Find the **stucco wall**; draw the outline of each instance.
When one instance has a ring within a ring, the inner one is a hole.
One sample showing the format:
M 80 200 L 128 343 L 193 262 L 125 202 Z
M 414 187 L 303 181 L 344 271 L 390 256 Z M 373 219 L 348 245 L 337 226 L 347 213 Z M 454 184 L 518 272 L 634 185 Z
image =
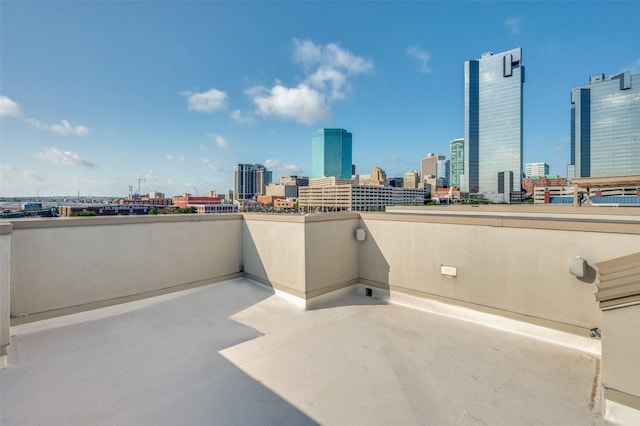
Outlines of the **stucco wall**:
M 245 221 L 243 227 L 243 249 L 244 271 L 249 275 L 300 298 L 306 299 L 358 281 L 358 244 L 355 239 L 355 231 L 359 224 L 358 214 L 345 213 L 332 215 L 281 215 L 245 214 Z
M 638 329 L 640 325 L 640 305 L 625 307 L 603 311 L 602 340 L 603 385 L 607 388 L 611 388 L 635 396 L 640 403 L 640 370 L 638 366 L 640 362 L 640 333 Z
M 11 254 L 10 250 L 12 226 L 10 223 L 0 223 L 0 357 L 5 355 L 5 348 L 9 343 L 10 300 L 10 270 L 9 265 Z M 0 365 L 2 365 L 1 360 Z
M 600 325 L 600 312 L 595 300 L 595 271 L 591 268 L 583 281 L 569 274 L 568 260 L 579 255 L 592 265 L 602 260 L 635 252 L 640 245 L 640 235 L 611 232 L 587 232 L 562 228 L 582 228 L 581 223 L 565 221 L 511 220 L 499 217 L 473 217 L 469 216 L 433 217 L 425 215 L 364 214 L 361 219 L 370 237 L 360 248 L 360 277 L 391 288 L 429 297 L 433 295 L 468 303 L 583 328 L 589 328 Z M 457 267 L 457 277 L 441 275 L 440 265 Z M 598 228 L 591 223 L 592 230 Z
M 242 235 L 244 272 L 250 276 L 273 286 L 277 289 L 285 291 L 298 297 L 304 297 L 305 270 L 304 217 L 300 216 L 288 216 L 257 214 L 244 214 L 243 231 Z
M 193 216 L 122 217 L 108 218 L 74 218 L 54 220 L 15 221 L 11 240 L 11 316 L 19 316 L 114 299 L 222 277 L 242 271 L 241 215 L 199 215 Z
M 359 215 L 353 214 L 341 214 L 333 216 L 329 215 L 323 215 L 334 220 L 312 221 L 308 222 L 305 229 L 306 277 L 306 285 L 308 296 L 312 297 L 338 287 L 356 283 L 359 277 L 359 252 L 360 243 L 356 241 L 356 229 L 360 226 Z

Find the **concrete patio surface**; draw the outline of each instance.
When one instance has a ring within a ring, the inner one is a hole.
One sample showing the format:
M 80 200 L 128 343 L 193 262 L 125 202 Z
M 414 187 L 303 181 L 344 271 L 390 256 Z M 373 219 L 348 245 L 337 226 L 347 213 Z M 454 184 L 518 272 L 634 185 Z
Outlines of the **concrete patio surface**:
M 3 425 L 279 425 L 283 424 L 428 425 L 580 425 L 605 424 L 598 413 L 597 356 L 523 336 L 406 307 L 384 304 L 378 300 L 356 295 L 314 310 L 302 311 L 266 289 L 243 278 L 160 297 L 12 328 L 8 366 L 0 371 L 0 417 Z

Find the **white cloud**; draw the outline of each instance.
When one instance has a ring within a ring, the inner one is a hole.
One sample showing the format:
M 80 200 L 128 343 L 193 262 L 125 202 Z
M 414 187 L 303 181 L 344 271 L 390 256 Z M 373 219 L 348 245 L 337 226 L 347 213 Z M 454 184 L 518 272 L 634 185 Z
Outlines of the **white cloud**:
M 235 110 L 231 111 L 230 116 L 236 123 L 241 124 L 251 124 L 255 122 L 255 120 L 253 117 L 250 113 L 243 113 L 241 110 L 237 109 Z
M 208 167 L 208 168 L 217 173 L 220 173 L 224 171 L 224 168 L 217 164 L 209 160 L 209 159 L 204 158 L 200 161 Z
M 46 148 L 36 154 L 36 158 L 41 159 L 56 164 L 72 166 L 78 166 L 88 168 L 96 168 L 95 164 L 92 163 L 69 151 L 62 151 L 56 148 Z
M 15 102 L 8 97 L 4 96 L 0 96 L 0 117 L 18 117 L 22 115 L 21 107 Z
M 323 45 L 316 44 L 309 40 L 302 40 L 294 39 L 293 61 L 304 68 L 305 77 L 298 85 L 289 87 L 278 80 L 270 89 L 259 85 L 246 90 L 245 94 L 251 98 L 256 107 L 255 113 L 263 117 L 275 117 L 287 120 L 292 120 L 305 124 L 310 124 L 329 119 L 331 115 L 330 102 L 345 99 L 347 94 L 351 91 L 350 77 L 371 71 L 374 67 L 373 62 L 356 55 L 334 43 Z M 238 111 L 237 118 L 242 117 Z
M 189 92 L 189 90 L 181 93 L 188 98 L 188 109 L 204 112 L 211 112 L 226 108 L 226 102 L 228 97 L 225 92 L 213 88 L 205 92 L 199 93 Z
M 416 46 L 412 46 L 407 49 L 407 55 L 417 60 L 419 65 L 419 70 L 420 72 L 429 74 L 431 71 L 429 64 L 431 57 L 430 53 L 420 47 Z
M 520 18 L 518 17 L 509 17 L 505 22 L 505 27 L 506 27 L 510 30 L 512 34 L 519 34 L 521 30 L 521 25 Z
M 25 178 L 37 181 L 44 181 L 46 180 L 35 172 L 33 171 L 27 170 L 23 172 L 22 173 L 22 174 Z
M 270 89 L 259 87 L 254 87 L 247 90 L 257 108 L 257 113 L 264 117 L 274 116 L 280 118 L 293 120 L 305 124 L 312 124 L 319 121 L 328 119 L 330 116 L 330 109 L 323 94 L 305 84 L 300 84 L 292 89 L 279 84 L 277 84 Z
M 216 146 L 229 152 L 233 151 L 227 140 L 223 137 L 219 135 L 207 134 L 207 138 L 208 138 L 214 142 Z
M 5 181 L 12 180 L 16 174 L 17 173 L 17 169 L 13 166 L 9 164 L 0 164 L 0 176 L 4 182 Z
M 388 158 L 389 161 L 394 162 L 398 162 L 400 160 L 398 156 L 394 154 L 393 154 L 388 157 Z
M 26 121 L 32 125 L 40 129 L 50 131 L 58 134 L 62 136 L 72 135 L 81 136 L 87 136 L 90 132 L 88 128 L 81 125 L 73 126 L 66 120 L 62 120 L 60 124 L 54 124 L 50 125 L 43 123 L 36 119 L 32 118 L 27 118 Z
M 185 158 L 182 156 L 177 157 L 170 154 L 166 154 L 168 155 L 165 155 L 165 159 L 171 162 L 179 163 L 183 163 L 185 162 Z
M 304 170 L 300 167 L 292 164 L 283 163 L 277 159 L 267 159 L 264 164 L 268 169 L 278 172 L 280 174 L 297 174 L 302 172 Z
M 324 92 L 330 100 L 343 100 L 351 87 L 348 77 L 354 75 L 362 74 L 371 71 L 374 66 L 372 62 L 343 49 L 336 44 L 318 45 L 309 40 L 302 40 L 294 39 L 294 61 L 302 65 L 308 74 L 304 83 L 316 89 Z
M 35 172 L 30 170 L 19 171 L 18 169 L 13 166 L 9 164 L 0 164 L 0 178 L 4 184 L 11 185 L 19 183 L 21 184 L 28 183 L 34 183 L 46 181 L 43 177 L 39 175 Z
M 46 124 L 34 118 L 25 118 L 26 122 L 40 129 L 53 132 L 63 136 L 71 135 L 84 136 L 90 134 L 90 129 L 82 125 L 72 126 L 67 120 L 63 120 L 58 124 Z M 0 116 L 9 116 L 18 117 L 22 116 L 22 111 L 20 106 L 16 102 L 5 96 L 0 96 Z
M 342 70 L 349 74 L 360 74 L 372 70 L 374 66 L 372 62 L 354 54 L 347 50 L 343 49 L 336 44 L 332 43 L 325 45 L 317 45 L 309 40 L 302 40 L 294 39 L 294 61 L 303 65 L 308 69 L 325 67 L 329 68 Z

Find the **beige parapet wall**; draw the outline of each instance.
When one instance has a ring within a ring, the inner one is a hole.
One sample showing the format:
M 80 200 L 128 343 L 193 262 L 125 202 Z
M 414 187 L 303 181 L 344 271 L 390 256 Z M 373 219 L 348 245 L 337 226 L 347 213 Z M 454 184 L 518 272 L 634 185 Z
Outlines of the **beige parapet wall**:
M 20 220 L 13 221 L 10 270 L 11 278 L 11 314 L 14 324 L 20 322 L 23 317 L 30 320 L 72 312 L 76 306 L 79 310 L 125 301 L 130 297 L 155 294 L 236 276 L 242 272 L 242 216 L 238 214 L 224 215 L 174 215 L 71 218 Z
M 357 283 L 359 271 L 358 255 L 359 245 L 355 238 L 355 234 L 360 222 L 358 213 L 337 213 L 335 214 L 303 215 L 285 215 L 245 214 L 243 228 L 243 249 L 244 271 L 250 277 L 305 301 L 332 291 L 338 290 Z
M 452 206 L 429 209 L 398 208 L 396 213 L 344 213 L 309 215 L 286 214 L 279 215 L 253 214 L 153 216 L 16 220 L 2 241 L 10 240 L 10 251 L 3 254 L 2 286 L 6 286 L 10 273 L 11 313 L 13 323 L 68 313 L 76 309 L 85 309 L 215 281 L 242 274 L 305 301 L 360 283 L 385 290 L 380 294 L 402 293 L 453 303 L 580 334 L 600 325 L 600 312 L 594 297 L 595 287 L 592 266 L 601 261 L 635 252 L 640 245 L 640 215 L 637 209 L 582 209 L 521 207 L 461 208 Z M 569 273 L 568 260 L 580 255 L 590 265 L 585 278 L 579 279 Z M 455 268 L 455 277 L 441 274 L 441 266 Z M 357 229 L 365 229 L 365 241 L 357 241 L 355 235 Z M 4 259 L 10 257 L 10 271 L 6 271 Z
M 608 405 L 607 409 L 610 410 L 610 401 L 630 408 L 635 422 L 630 424 L 640 424 L 640 383 L 640 303 L 628 306 L 606 310 L 602 312 L 603 319 L 602 332 L 602 365 L 603 375 L 602 379 L 605 390 L 605 398 Z
M 11 250 L 10 251 L 12 227 L 11 223 L 0 223 L 0 367 L 2 367 L 6 353 L 6 348 L 9 343 L 10 303 L 10 267 L 9 269 Z
M 404 208 L 390 209 L 408 213 L 361 213 L 361 219 L 368 238 L 360 247 L 360 279 L 372 285 L 414 295 L 436 299 L 584 335 L 593 327 L 600 327 L 601 315 L 594 294 L 596 290 L 594 265 L 603 260 L 635 252 L 640 246 L 640 218 L 638 209 L 581 209 L 566 209 L 495 206 L 476 208 Z M 589 265 L 585 277 L 580 279 L 569 273 L 569 260 L 581 256 Z M 456 276 L 442 275 L 441 266 L 455 268 Z

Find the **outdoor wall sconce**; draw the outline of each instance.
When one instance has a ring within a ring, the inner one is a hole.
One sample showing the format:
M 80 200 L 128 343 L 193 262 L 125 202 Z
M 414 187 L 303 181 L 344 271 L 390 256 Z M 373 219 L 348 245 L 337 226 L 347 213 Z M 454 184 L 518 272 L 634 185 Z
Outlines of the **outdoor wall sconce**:
M 357 228 L 359 229 L 356 229 L 356 240 L 360 242 L 361 242 L 365 241 L 366 237 L 366 233 L 364 229 L 361 228 Z
M 586 261 L 579 256 L 575 256 L 577 257 L 570 259 L 569 264 L 569 270 L 571 274 L 579 278 L 584 277 L 586 272 Z

